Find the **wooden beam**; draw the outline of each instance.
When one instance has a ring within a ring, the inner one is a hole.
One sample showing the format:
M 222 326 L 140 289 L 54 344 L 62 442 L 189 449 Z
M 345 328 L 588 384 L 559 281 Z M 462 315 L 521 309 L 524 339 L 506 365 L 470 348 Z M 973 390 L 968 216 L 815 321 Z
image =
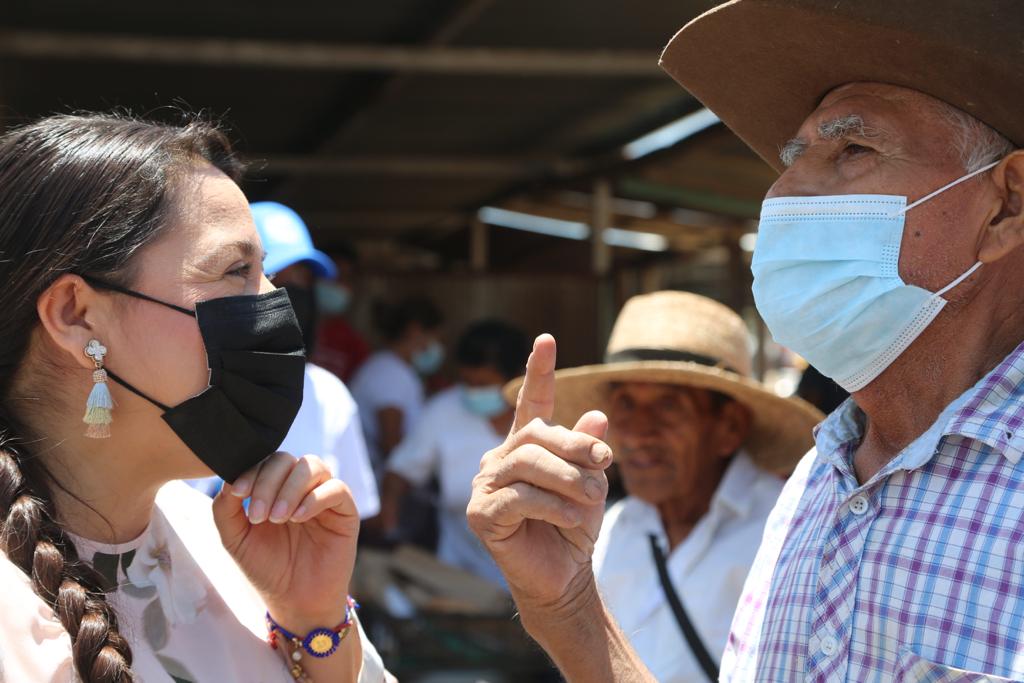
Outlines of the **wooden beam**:
M 335 119 L 313 147 L 318 156 L 329 155 L 330 150 L 343 149 L 346 141 L 359 136 L 367 125 L 372 125 L 379 107 L 396 97 L 411 82 L 416 78 L 416 74 L 399 72 L 381 74 L 377 79 L 376 85 L 372 86 L 354 109 L 349 109 L 347 114 Z M 459 0 L 439 24 L 429 30 L 421 42 L 423 46 L 434 48 L 443 46 L 455 39 L 464 30 L 481 16 L 496 0 Z M 272 192 L 277 196 L 287 195 L 298 180 L 280 178 Z M 351 100 L 346 97 L 346 103 L 352 105 Z
M 393 232 L 415 228 L 435 226 L 445 228 L 451 225 L 464 224 L 466 217 L 464 213 L 450 210 L 430 208 L 420 209 L 359 209 L 316 211 L 303 212 L 303 218 L 312 230 L 356 230 Z
M 135 35 L 70 33 L 8 30 L 0 32 L 0 55 L 26 59 L 105 60 L 132 63 L 316 70 L 519 76 L 615 78 L 666 78 L 658 67 L 656 52 L 626 51 L 583 51 L 536 49 L 354 45 L 213 38 L 171 38 Z
M 650 201 L 658 203 L 740 218 L 753 218 L 760 214 L 760 202 L 747 200 L 740 198 L 724 196 L 678 186 L 663 185 L 635 177 L 623 177 L 618 180 L 617 188 L 621 195 L 630 198 Z
M 428 177 L 433 176 L 499 179 L 513 180 L 548 176 L 567 177 L 580 170 L 576 164 L 567 160 L 552 159 L 501 157 L 424 157 L 360 156 L 330 157 L 325 155 L 307 156 L 254 155 L 250 175 L 265 177 L 285 175 L 359 175 L 414 176 Z

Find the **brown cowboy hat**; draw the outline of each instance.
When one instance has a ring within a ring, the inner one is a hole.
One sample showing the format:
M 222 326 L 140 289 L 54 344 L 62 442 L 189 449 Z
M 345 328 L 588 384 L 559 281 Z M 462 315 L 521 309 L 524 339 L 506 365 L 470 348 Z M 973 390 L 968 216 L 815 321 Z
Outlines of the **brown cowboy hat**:
M 740 317 L 728 307 L 706 297 L 684 292 L 665 291 L 634 297 L 625 304 L 616 322 L 609 341 L 604 364 L 560 370 L 555 373 L 556 397 L 554 423 L 572 426 L 584 412 L 595 409 L 607 411 L 606 400 L 610 384 L 620 382 L 666 383 L 712 390 L 732 397 L 750 409 L 753 417 L 752 430 L 744 447 L 758 464 L 771 471 L 787 474 L 813 444 L 812 429 L 825 416 L 802 399 L 780 397 L 752 378 L 747 329 Z M 505 386 L 506 399 L 514 401 L 522 384 L 522 377 Z
M 662 67 L 780 173 L 779 150 L 830 90 L 851 82 L 881 82 L 917 90 L 949 103 L 994 128 L 1019 147 L 1024 147 L 1024 3 L 1019 0 L 733 0 L 704 13 L 682 28 L 669 43 L 660 59 Z

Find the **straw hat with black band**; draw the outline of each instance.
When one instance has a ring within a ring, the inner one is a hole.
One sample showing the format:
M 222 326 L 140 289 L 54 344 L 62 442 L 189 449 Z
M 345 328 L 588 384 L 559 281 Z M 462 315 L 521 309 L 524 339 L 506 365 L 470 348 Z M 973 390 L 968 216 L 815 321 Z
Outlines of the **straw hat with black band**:
M 1016 147 L 1024 147 L 1024 41 L 1020 30 L 1024 22 L 1024 1 L 1006 0 L 733 0 L 702 14 L 679 31 L 662 53 L 661 66 L 776 170 L 784 170 L 777 153 L 829 91 L 851 82 L 880 82 L 913 89 L 953 105 L 1005 135 Z
M 729 308 L 708 298 L 690 293 L 665 291 L 634 297 L 626 303 L 615 324 L 608 344 L 605 363 L 556 371 L 555 423 L 571 426 L 587 410 L 606 410 L 610 384 L 622 382 L 664 383 L 711 390 L 732 397 L 750 409 L 753 417 L 751 433 L 744 447 L 754 461 L 767 470 L 787 474 L 813 444 L 812 429 L 824 417 L 820 411 L 801 399 L 779 397 L 751 377 L 751 361 L 747 330 L 741 318 Z M 522 384 L 520 378 L 506 385 L 505 393 L 510 402 L 514 400 Z

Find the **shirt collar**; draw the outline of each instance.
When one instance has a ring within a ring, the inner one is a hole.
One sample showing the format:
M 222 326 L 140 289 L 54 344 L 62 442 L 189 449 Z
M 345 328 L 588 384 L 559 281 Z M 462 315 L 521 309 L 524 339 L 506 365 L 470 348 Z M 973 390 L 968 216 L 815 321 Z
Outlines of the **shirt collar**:
M 984 377 L 966 394 L 960 407 L 945 423 L 944 435 L 959 435 L 980 441 L 1001 453 L 1011 464 L 1017 464 L 1024 453 L 1024 364 L 1024 342 L 1013 350 L 999 365 Z
M 740 451 L 733 458 L 727 468 L 711 502 L 711 509 L 724 508 L 732 512 L 736 517 L 741 518 L 749 516 L 755 498 L 751 494 L 751 490 L 760 474 L 760 470 L 745 451 Z
M 827 416 L 825 420 L 814 428 L 815 445 L 818 453 L 839 470 L 845 472 L 850 468 L 846 458 L 850 446 L 857 443 L 861 440 L 866 422 L 865 415 L 850 397 L 845 402 Z
M 1000 452 L 1009 462 L 1016 464 L 1024 454 L 1024 343 L 1022 343 L 995 368 L 950 404 L 931 427 L 898 456 L 902 468 L 911 468 L 923 465 L 934 453 L 940 440 L 947 436 L 961 436 L 977 440 Z M 844 473 L 851 468 L 847 458 L 851 447 L 860 442 L 866 423 L 865 415 L 851 397 L 831 414 L 815 430 L 816 450 L 835 467 Z

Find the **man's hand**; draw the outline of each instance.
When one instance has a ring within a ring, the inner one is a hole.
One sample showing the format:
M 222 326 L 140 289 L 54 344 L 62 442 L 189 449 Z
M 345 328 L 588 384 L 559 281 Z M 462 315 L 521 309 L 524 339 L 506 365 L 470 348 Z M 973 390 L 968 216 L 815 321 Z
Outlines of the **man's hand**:
M 612 462 L 611 451 L 603 441 L 607 427 L 607 417 L 596 411 L 583 416 L 573 430 L 546 424 L 552 417 L 554 406 L 555 341 L 549 334 L 538 337 L 528 363 L 525 381 L 518 396 L 515 419 L 510 434 L 503 444 L 483 456 L 467 512 L 470 526 L 481 539 L 504 574 L 521 613 L 572 610 L 572 603 L 593 587 L 591 557 L 603 517 L 607 483 L 603 470 Z
M 554 397 L 555 340 L 548 334 L 537 338 L 518 399 L 514 425 L 505 443 L 483 456 L 467 512 L 470 526 L 481 539 L 504 574 L 518 606 L 523 624 L 553 659 L 569 683 L 655 683 L 604 606 L 597 591 L 590 559 L 603 517 L 607 483 L 603 470 L 612 462 L 611 451 L 603 441 L 608 419 L 598 411 L 585 414 L 572 431 L 545 423 L 553 417 Z

